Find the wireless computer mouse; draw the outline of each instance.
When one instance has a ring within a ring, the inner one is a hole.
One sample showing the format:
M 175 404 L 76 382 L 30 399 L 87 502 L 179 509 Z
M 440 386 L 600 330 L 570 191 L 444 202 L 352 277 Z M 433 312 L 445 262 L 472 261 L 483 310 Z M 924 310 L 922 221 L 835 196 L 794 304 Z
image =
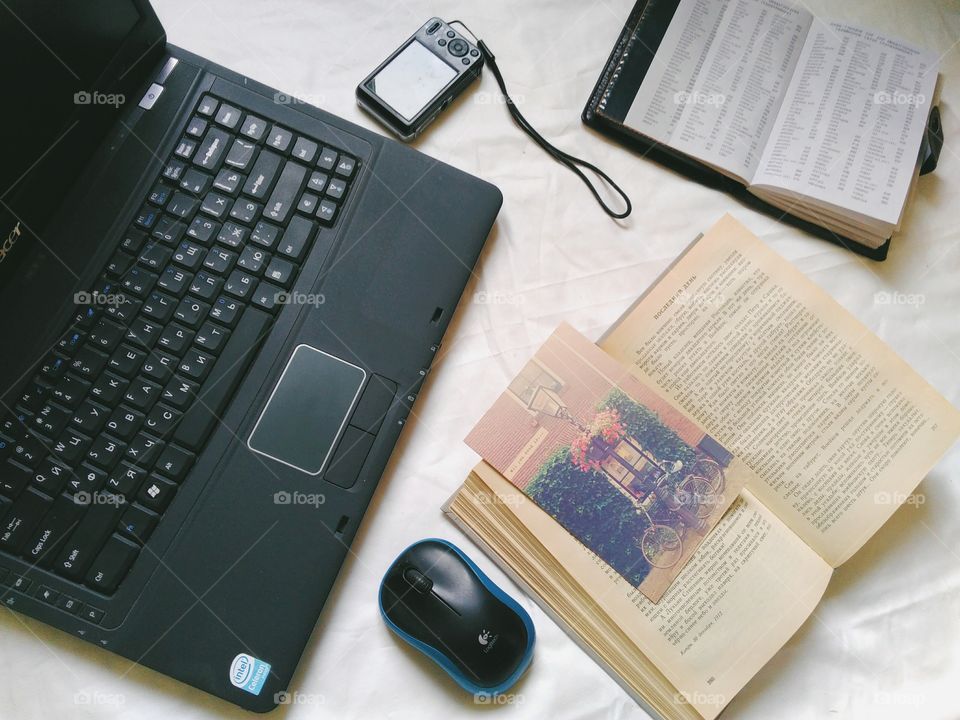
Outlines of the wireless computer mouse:
M 444 540 L 426 539 L 413 544 L 401 553 L 385 574 L 380 589 L 380 610 L 389 628 L 444 669 L 462 687 L 476 695 L 495 695 L 503 693 L 515 683 L 530 664 L 535 638 L 534 626 L 528 613 L 484 574 L 459 548 Z

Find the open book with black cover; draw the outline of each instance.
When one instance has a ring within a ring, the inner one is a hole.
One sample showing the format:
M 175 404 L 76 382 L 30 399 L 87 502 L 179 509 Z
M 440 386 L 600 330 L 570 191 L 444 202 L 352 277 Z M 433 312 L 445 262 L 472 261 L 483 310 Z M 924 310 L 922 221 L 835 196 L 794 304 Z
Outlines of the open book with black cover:
M 747 481 L 702 543 L 693 529 L 683 531 L 683 544 L 700 542 L 664 594 L 655 599 L 605 558 L 612 532 L 617 548 L 642 547 L 645 530 L 626 539 L 621 531 L 627 523 L 604 479 L 619 481 L 602 462 L 595 473 L 569 473 L 569 462 L 577 460 L 577 432 L 571 433 L 566 456 L 551 455 L 547 467 L 566 461 L 565 475 L 538 473 L 532 482 L 523 481 L 556 423 L 536 408 L 552 408 L 553 417 L 570 419 L 584 404 L 564 383 L 594 382 L 556 353 L 523 370 L 507 391 L 526 399 L 526 386 L 546 387 L 546 401 L 493 405 L 506 430 L 480 422 L 467 440 L 484 457 L 443 509 L 655 718 L 698 720 L 715 718 L 814 612 L 834 570 L 860 549 L 901 506 L 960 434 L 960 413 L 866 327 L 735 220 L 727 215 L 690 247 L 594 346 L 662 398 L 662 403 L 647 395 L 647 404 L 686 439 L 702 437 L 682 429 L 694 423 L 734 456 L 726 465 L 728 485 L 738 462 Z M 645 451 L 678 444 L 661 430 L 638 435 Z M 660 526 L 671 519 L 637 505 L 637 514 Z M 616 453 L 636 467 L 648 466 L 617 446 Z M 561 327 L 562 338 L 575 331 Z
M 873 259 L 884 260 L 918 176 L 935 168 L 942 138 L 936 102 L 938 91 L 938 57 L 933 53 L 853 23 L 823 21 L 792 0 L 640 0 L 635 6 L 584 111 L 584 122 L 691 178 L 731 193 L 750 205 Z

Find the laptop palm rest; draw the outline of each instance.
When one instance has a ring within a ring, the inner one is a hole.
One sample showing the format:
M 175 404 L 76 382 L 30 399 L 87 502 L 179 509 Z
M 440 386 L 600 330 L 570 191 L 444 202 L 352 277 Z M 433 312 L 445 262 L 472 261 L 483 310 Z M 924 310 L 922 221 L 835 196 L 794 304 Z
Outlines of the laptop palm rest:
M 293 352 L 248 440 L 249 449 L 310 475 L 319 475 L 324 468 L 341 433 L 345 427 L 366 379 L 366 370 L 308 345 L 300 344 Z

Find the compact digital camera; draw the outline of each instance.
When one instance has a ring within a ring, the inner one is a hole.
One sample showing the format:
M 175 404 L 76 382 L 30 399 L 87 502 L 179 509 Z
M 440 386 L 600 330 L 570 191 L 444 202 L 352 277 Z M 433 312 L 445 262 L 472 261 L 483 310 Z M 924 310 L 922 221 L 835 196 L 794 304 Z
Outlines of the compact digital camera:
M 416 137 L 461 93 L 480 76 L 484 61 L 480 49 L 441 19 L 434 17 L 429 20 L 358 85 L 356 92 L 358 104 L 403 140 L 408 141 Z

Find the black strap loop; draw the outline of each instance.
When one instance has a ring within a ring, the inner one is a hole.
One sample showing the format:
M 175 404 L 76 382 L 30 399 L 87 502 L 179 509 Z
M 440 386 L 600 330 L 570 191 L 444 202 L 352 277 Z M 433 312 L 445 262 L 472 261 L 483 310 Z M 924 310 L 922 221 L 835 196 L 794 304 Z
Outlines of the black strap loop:
M 602 209 L 613 219 L 623 219 L 630 215 L 632 208 L 630 199 L 617 183 L 612 180 L 606 173 L 591 163 L 562 151 L 537 132 L 521 113 L 507 91 L 504 79 L 496 62 L 495 56 L 484 42 L 476 37 L 462 21 L 454 20 L 449 25 L 459 24 L 474 37 L 487 65 L 493 74 L 504 98 L 508 111 L 515 123 L 552 157 L 577 175 L 588 188 Z M 591 170 L 623 199 L 625 208 L 622 212 L 617 212 L 604 201 L 594 183 L 580 168 Z
M 477 44 L 493 74 L 504 97 L 508 111 L 516 124 L 525 132 L 543 149 L 556 160 L 576 174 L 588 188 L 598 203 L 609 216 L 615 219 L 623 219 L 630 215 L 632 208 L 630 199 L 617 183 L 603 171 L 591 163 L 564 152 L 548 141 L 532 127 L 516 106 L 506 89 L 505 82 L 493 54 L 482 40 L 478 40 Z M 624 200 L 625 208 L 622 212 L 617 212 L 604 201 L 595 185 L 582 171 L 581 167 L 591 170 L 611 187 Z

